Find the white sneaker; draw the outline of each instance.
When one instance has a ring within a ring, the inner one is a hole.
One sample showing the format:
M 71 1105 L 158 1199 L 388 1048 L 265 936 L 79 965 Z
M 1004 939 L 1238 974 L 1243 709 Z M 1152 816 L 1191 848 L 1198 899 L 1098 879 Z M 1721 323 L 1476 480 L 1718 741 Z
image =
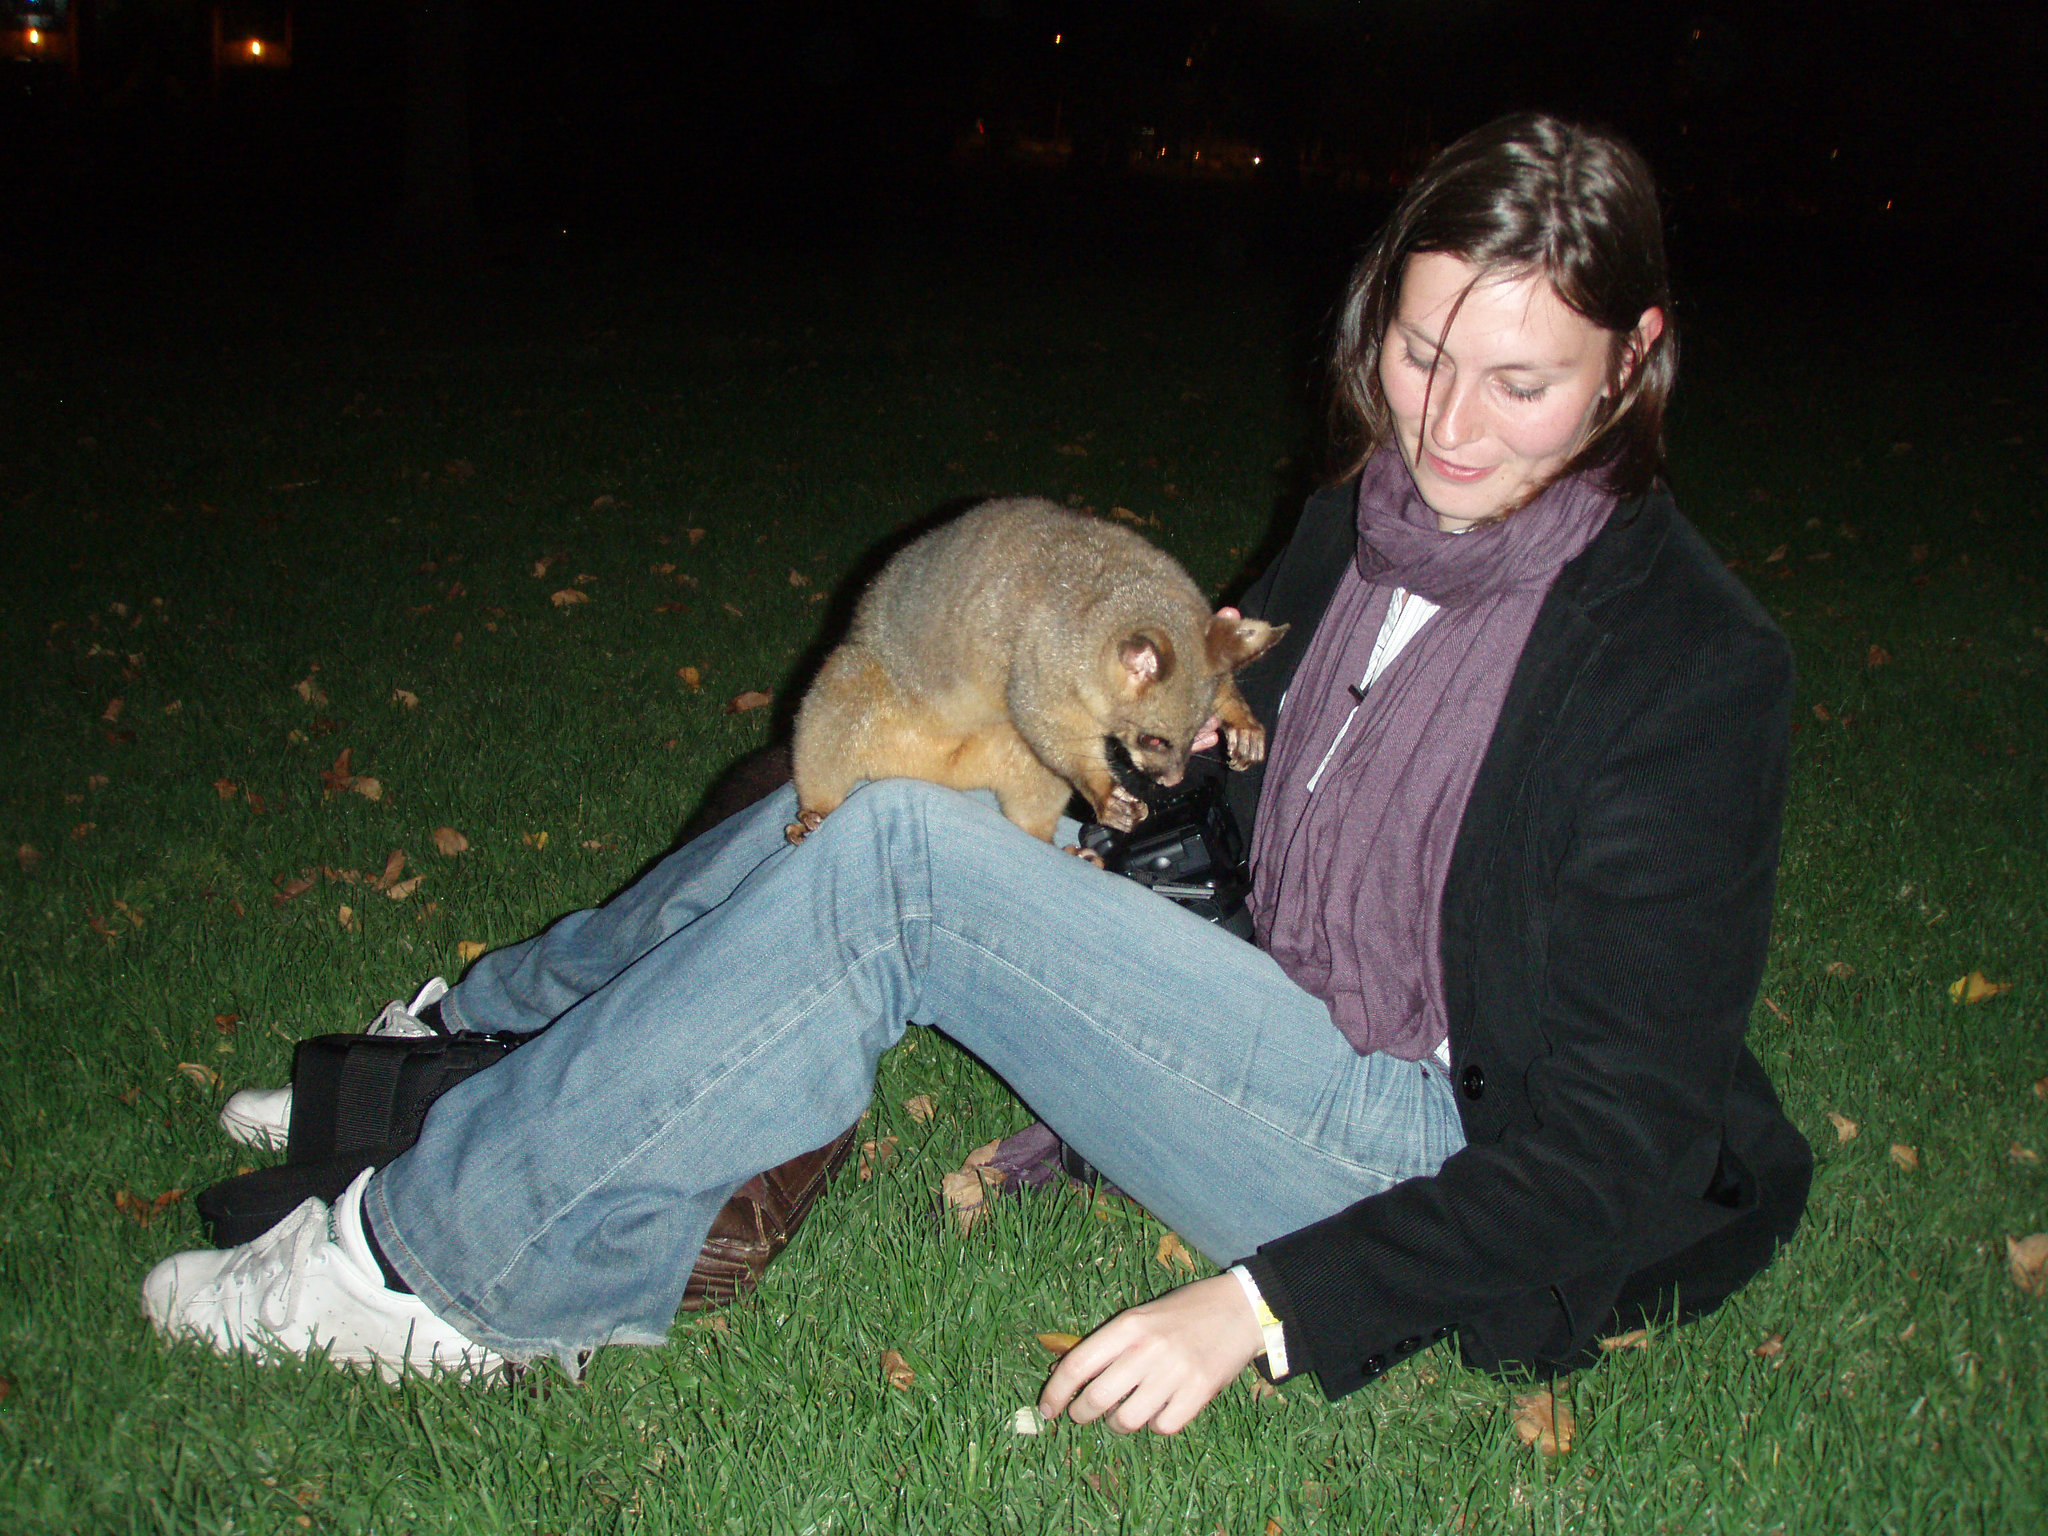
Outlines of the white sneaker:
M 322 1347 L 331 1363 L 374 1365 L 385 1381 L 398 1381 L 406 1371 L 473 1374 L 503 1366 L 503 1358 L 466 1339 L 412 1295 L 388 1290 L 363 1232 L 360 1205 L 373 1170 L 364 1170 L 331 1207 L 311 1197 L 264 1235 L 233 1249 L 182 1252 L 156 1265 L 142 1284 L 142 1311 L 166 1337 L 195 1337 L 222 1353 L 306 1355 Z
M 229 1098 L 219 1116 L 219 1123 L 231 1141 L 280 1151 L 288 1144 L 293 1090 L 288 1085 L 277 1089 L 242 1089 Z M 365 1031 L 365 1035 L 416 1038 L 429 1037 L 439 1032 L 418 1018 L 419 1011 L 439 1001 L 451 990 L 443 978 L 436 976 L 423 986 L 407 1006 L 391 1000 Z

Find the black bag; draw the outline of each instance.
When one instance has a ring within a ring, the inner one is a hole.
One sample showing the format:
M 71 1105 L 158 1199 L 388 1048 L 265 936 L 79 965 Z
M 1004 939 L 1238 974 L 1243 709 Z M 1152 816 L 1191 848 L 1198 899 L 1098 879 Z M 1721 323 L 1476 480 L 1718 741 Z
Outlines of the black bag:
M 225 1179 L 199 1192 L 194 1205 L 215 1246 L 235 1246 L 262 1234 L 311 1196 L 331 1204 L 364 1168 L 382 1166 L 415 1143 L 431 1103 L 459 1082 L 494 1064 L 534 1035 L 442 1035 L 411 1037 L 333 1034 L 301 1041 L 295 1052 L 291 1122 L 285 1164 Z

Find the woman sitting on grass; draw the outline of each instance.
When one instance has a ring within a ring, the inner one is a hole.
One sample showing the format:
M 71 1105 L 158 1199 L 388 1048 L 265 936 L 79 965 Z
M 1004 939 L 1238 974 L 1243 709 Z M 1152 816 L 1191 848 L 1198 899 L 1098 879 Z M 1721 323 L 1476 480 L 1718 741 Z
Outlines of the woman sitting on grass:
M 1616 138 L 1528 114 L 1499 121 L 1450 147 L 1413 184 L 1349 284 L 1333 364 L 1359 473 L 1316 497 L 1244 609 L 1295 629 L 1241 684 L 1274 733 L 1251 841 L 1256 947 L 1025 835 L 981 800 L 908 779 L 868 784 L 794 849 L 786 788 L 687 844 L 610 902 L 482 959 L 436 1006 L 446 1029 L 547 1033 L 442 1098 L 413 1149 L 240 1248 L 168 1258 L 144 1282 L 144 1308 L 159 1328 L 230 1350 L 279 1350 L 429 1369 L 664 1342 L 712 1220 L 744 1181 L 841 1136 L 869 1103 L 879 1058 L 914 1020 L 968 1047 L 1104 1174 L 1226 1270 L 1118 1314 L 1065 1355 L 1042 1391 L 1044 1413 L 1174 1433 L 1256 1358 L 1276 1377 L 1313 1371 L 1334 1397 L 1455 1330 L 1467 1359 L 1487 1368 L 1565 1369 L 1593 1359 L 1600 1334 L 1709 1310 L 1763 1266 L 1798 1224 L 1812 1164 L 1743 1038 L 1765 956 L 1787 757 L 1792 668 L 1783 637 L 1679 513 L 1657 477 L 1675 356 L 1657 199 L 1642 160 Z

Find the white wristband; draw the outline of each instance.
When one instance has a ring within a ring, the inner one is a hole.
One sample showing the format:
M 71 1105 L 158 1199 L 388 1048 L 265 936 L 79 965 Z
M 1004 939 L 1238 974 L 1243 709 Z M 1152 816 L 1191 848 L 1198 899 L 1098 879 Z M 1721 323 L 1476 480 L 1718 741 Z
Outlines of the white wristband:
M 1261 1328 L 1269 1373 L 1275 1380 L 1285 1378 L 1289 1373 L 1284 1327 L 1265 1300 L 1252 1276 L 1244 1265 L 1235 1265 L 1228 1271 L 1238 1282 Z

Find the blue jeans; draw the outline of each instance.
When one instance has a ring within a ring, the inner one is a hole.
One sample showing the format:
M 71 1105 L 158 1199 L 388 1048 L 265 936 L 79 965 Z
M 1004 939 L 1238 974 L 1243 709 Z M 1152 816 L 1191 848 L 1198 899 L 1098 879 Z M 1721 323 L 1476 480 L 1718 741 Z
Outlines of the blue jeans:
M 1464 1143 L 1453 1095 L 1434 1065 L 1357 1054 L 1331 1024 L 1324 1004 L 1292 983 L 1268 956 L 1129 881 L 1100 871 L 1008 824 L 986 800 L 908 779 L 863 786 L 799 848 L 783 839 L 795 798 L 786 788 L 681 849 L 607 904 L 563 918 L 534 940 L 486 955 L 441 1006 L 452 1028 L 548 1032 L 435 1104 L 418 1143 L 369 1185 L 366 1208 L 390 1262 L 429 1307 L 476 1341 L 515 1358 L 572 1354 L 608 1342 L 662 1343 L 713 1215 L 749 1176 L 833 1139 L 869 1104 L 878 1060 L 914 1020 L 971 1049 L 1090 1162 L 1219 1265 L 1440 1163 Z

